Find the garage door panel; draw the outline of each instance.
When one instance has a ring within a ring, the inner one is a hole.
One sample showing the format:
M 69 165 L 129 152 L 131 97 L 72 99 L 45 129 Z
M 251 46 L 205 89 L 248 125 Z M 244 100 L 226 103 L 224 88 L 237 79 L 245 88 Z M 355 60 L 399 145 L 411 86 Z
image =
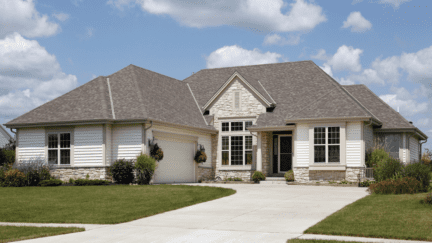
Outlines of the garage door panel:
M 158 166 L 155 172 L 154 181 L 156 183 L 174 183 L 195 182 L 195 173 L 194 169 L 195 165 L 193 160 L 194 154 L 194 150 L 195 144 L 193 143 L 182 142 L 163 140 L 158 140 L 158 144 L 162 149 L 164 153 L 164 158 L 160 161 Z

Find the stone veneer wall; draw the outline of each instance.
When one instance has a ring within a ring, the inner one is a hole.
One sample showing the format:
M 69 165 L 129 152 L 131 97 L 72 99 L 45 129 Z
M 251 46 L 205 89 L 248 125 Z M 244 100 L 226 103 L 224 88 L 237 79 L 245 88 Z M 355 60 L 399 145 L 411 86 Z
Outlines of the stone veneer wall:
M 357 182 L 361 179 L 364 172 L 363 167 L 349 167 L 344 171 L 314 171 L 316 170 L 311 171 L 306 167 L 295 167 L 293 169 L 294 173 L 295 181 L 303 183 L 307 182 L 324 181 L 340 181 L 345 180 L 351 182 Z
M 212 134 L 211 137 L 211 148 L 212 153 L 211 155 L 207 155 L 209 160 L 210 158 L 211 160 L 211 168 L 201 167 L 198 166 L 197 175 L 197 179 L 198 181 L 207 180 L 213 180 L 215 177 L 215 172 L 217 156 L 218 135 L 219 134 Z
M 252 175 L 254 171 L 250 170 L 221 170 L 216 173 L 222 180 L 229 178 L 240 178 L 244 181 L 251 181 L 252 179 Z
M 100 167 L 65 167 L 55 168 L 51 170 L 50 174 L 54 177 L 66 182 L 68 182 L 70 178 L 75 179 L 73 180 L 80 179 L 86 179 L 87 174 L 89 175 L 89 179 L 95 179 L 112 180 L 112 179 L 108 174 L 108 167 L 102 166 L 98 166 Z
M 261 150 L 262 154 L 262 171 L 265 176 L 272 174 L 271 152 L 272 144 L 272 132 L 262 132 L 261 140 L 262 140 Z

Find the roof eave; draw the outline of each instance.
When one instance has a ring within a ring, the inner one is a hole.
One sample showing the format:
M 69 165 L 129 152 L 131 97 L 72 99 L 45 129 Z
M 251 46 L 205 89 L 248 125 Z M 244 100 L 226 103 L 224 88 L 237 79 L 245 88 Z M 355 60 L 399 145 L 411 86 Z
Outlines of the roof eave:
M 429 137 L 416 127 L 414 128 L 382 128 L 374 129 L 374 132 L 407 132 L 416 133 L 421 139 L 419 140 L 427 140 L 428 138 Z
M 287 123 L 293 123 L 304 122 L 308 123 L 313 122 L 329 122 L 348 121 L 368 121 L 372 118 L 371 117 L 335 117 L 337 118 L 329 117 L 324 117 L 320 118 L 310 118 L 292 119 L 288 119 L 284 121 Z M 374 120 L 376 121 L 374 122 L 380 122 L 378 121 Z M 371 119 L 375 120 L 374 119 L 374 118 Z

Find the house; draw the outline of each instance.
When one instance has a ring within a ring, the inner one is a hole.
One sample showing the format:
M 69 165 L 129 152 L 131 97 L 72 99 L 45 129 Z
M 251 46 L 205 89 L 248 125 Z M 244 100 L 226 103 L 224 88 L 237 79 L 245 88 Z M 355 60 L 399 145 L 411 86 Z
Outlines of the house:
M 13 140 L 13 138 L 6 130 L 1 124 L 0 127 L 0 148 L 2 148 L 9 143 L 10 140 Z
M 53 174 L 64 180 L 81 177 L 106 178 L 108 166 L 120 158 L 133 159 L 142 152 L 149 153 L 149 144 L 154 141 L 164 150 L 164 157 L 157 168 L 154 179 L 154 183 L 195 182 L 202 179 L 237 177 L 250 181 L 253 171 L 261 171 L 268 176 L 282 176 L 284 172 L 293 169 L 297 181 L 340 180 L 356 181 L 365 167 L 365 154 L 373 145 L 374 138 L 383 138 L 392 155 L 406 162 L 418 160 L 420 155 L 419 142 L 428 139 L 426 135 L 384 102 L 364 85 L 341 85 L 311 61 L 281 63 L 209 69 L 202 70 L 181 81 L 132 65 L 108 76 L 101 76 L 5 124 L 9 128 L 17 130 L 17 160 L 24 161 L 36 158 L 43 159 L 56 166 Z M 199 145 L 204 147 L 208 157 L 206 163 L 196 164 L 193 159 Z

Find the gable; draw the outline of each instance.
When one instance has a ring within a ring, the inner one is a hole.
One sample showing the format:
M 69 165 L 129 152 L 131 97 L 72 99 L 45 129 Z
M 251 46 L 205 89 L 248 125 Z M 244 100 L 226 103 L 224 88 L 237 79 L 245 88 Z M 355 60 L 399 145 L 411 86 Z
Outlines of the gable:
M 208 108 L 210 111 L 210 115 L 215 115 L 219 117 L 240 116 L 256 116 L 266 111 L 266 104 L 257 97 L 239 78 L 235 78 L 230 83 L 218 96 L 212 104 Z M 235 102 L 236 95 L 238 95 L 239 101 L 237 109 Z

